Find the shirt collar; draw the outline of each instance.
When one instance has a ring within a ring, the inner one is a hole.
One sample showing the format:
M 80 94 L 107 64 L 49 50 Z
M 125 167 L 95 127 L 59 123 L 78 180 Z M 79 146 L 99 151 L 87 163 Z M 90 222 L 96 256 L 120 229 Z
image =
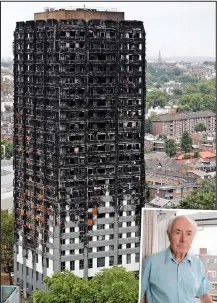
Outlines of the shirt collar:
M 170 249 L 170 248 L 169 246 L 166 250 L 165 257 L 165 263 L 166 263 L 170 260 L 172 260 L 177 263 L 174 258 Z M 187 254 L 183 260 L 182 262 L 188 262 L 186 261 L 190 262 L 191 265 L 192 262 L 192 257 L 188 252 Z

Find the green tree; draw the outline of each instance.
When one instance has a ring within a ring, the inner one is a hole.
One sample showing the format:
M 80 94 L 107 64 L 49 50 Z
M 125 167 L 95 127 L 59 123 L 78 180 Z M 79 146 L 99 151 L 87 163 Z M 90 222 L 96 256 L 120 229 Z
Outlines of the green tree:
M 185 152 L 186 153 L 191 152 L 192 150 L 192 139 L 190 135 L 187 131 L 184 131 L 182 135 L 181 142 L 181 150 Z
M 48 291 L 39 290 L 35 290 L 29 300 L 29 303 L 37 302 L 38 303 L 104 303 L 120 303 L 124 302 L 129 303 L 133 303 L 138 301 L 138 281 L 132 272 L 128 272 L 122 267 L 115 266 L 112 268 L 104 269 L 95 275 L 92 280 L 85 279 L 81 279 L 69 271 L 59 272 L 55 273 L 52 277 L 48 277 L 44 278 L 44 283 L 47 285 Z
M 178 88 L 174 88 L 173 90 L 173 94 L 176 96 L 180 96 L 183 95 L 183 91 L 182 90 Z
M 165 142 L 165 151 L 166 153 L 170 158 L 176 155 L 176 145 L 174 140 L 172 139 L 167 139 Z
M 48 290 L 47 292 L 42 290 L 35 290 L 29 301 L 29 302 L 46 303 L 75 303 L 79 302 L 84 303 L 93 303 L 93 299 L 94 293 L 93 289 L 91 288 L 87 279 L 81 279 L 68 270 L 63 272 L 59 272 L 55 273 L 52 277 L 48 277 L 44 278 L 44 282 L 47 286 Z
M 147 93 L 146 101 L 148 108 L 154 107 L 152 108 L 154 108 L 158 106 L 163 107 L 165 106 L 167 101 L 166 98 L 163 93 L 159 90 L 157 91 L 152 91 Z
M 186 84 L 187 83 L 196 83 L 198 82 L 198 78 L 194 76 L 186 75 L 182 75 L 177 77 L 176 76 L 176 81 L 179 82 Z
M 150 118 L 146 119 L 145 120 L 145 133 L 150 133 L 151 135 L 152 131 L 152 122 Z
M 151 85 L 156 81 L 154 76 L 152 75 L 150 74 L 152 73 L 147 73 L 146 76 L 147 85 Z
M 166 75 L 161 75 L 158 79 L 159 82 L 162 83 L 169 82 L 169 78 L 168 75 L 164 74 Z
M 202 123 L 198 123 L 200 124 L 196 124 L 194 130 L 197 132 L 206 131 L 206 126 Z
M 204 94 L 216 96 L 215 95 L 216 92 L 215 85 L 214 81 L 210 80 L 200 80 L 199 85 L 198 83 L 198 88 L 201 93 Z
M 162 84 L 158 82 L 157 82 L 154 87 L 158 89 L 162 87 Z
M 199 92 L 199 88 L 198 90 L 197 85 L 190 83 L 188 83 L 185 87 L 184 91 L 186 95 L 187 94 L 191 94 L 198 93 Z
M 116 266 L 110 269 L 106 268 L 101 271 L 95 275 L 91 281 L 92 288 L 95 290 L 95 301 L 93 302 L 100 303 L 138 303 L 138 281 L 132 272 L 128 272 L 125 268 Z
M 14 226 L 14 215 L 13 213 L 9 213 L 6 211 L 1 211 L 1 263 L 4 267 L 9 276 L 10 284 L 10 285 L 14 285 L 13 284 L 11 273 L 13 266 L 13 248 L 14 236 L 13 232 Z
M 194 156 L 192 157 L 197 158 L 199 157 L 199 151 L 197 150 L 194 151 Z
M 179 208 L 186 209 L 197 209 L 210 210 L 214 210 L 216 207 L 216 181 L 217 180 L 214 179 L 210 180 L 204 180 L 201 184 L 201 188 L 193 190 L 191 194 L 183 200 L 180 203 Z
M 215 108 L 215 97 L 211 95 L 206 95 L 199 93 L 195 93 L 197 94 L 187 94 L 182 96 L 179 101 L 179 112 L 190 111 L 197 112 L 195 111 L 206 110 L 214 110 Z
M 1 145 L 3 145 L 5 146 L 5 155 L 6 159 L 10 159 L 13 155 L 13 144 L 6 139 L 1 139 Z M 3 147 L 1 146 L 1 159 L 3 159 L 4 155 Z
M 177 68 L 175 68 L 174 71 L 174 75 L 176 76 L 180 76 L 183 72 L 181 69 Z

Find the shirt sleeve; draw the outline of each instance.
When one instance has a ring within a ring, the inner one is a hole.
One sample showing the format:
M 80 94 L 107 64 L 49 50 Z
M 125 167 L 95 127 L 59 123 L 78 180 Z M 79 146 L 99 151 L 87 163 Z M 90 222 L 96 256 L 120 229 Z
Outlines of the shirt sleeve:
M 152 258 L 149 257 L 145 258 L 142 262 L 142 268 L 141 285 L 141 300 L 144 296 L 144 295 L 148 288 L 149 283 L 149 279 L 151 270 L 151 259 Z
M 201 279 L 201 283 L 198 291 L 197 294 L 198 297 L 203 295 L 211 290 L 212 287 L 211 284 L 208 279 L 206 275 L 204 267 L 201 261 L 199 259 L 200 263 L 200 267 Z

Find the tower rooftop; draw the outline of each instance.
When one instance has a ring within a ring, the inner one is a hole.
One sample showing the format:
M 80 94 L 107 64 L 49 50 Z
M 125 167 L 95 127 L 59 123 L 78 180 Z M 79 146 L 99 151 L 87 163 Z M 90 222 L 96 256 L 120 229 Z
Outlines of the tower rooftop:
M 34 14 L 34 20 L 39 20 L 54 19 L 58 20 L 69 19 L 82 19 L 88 21 L 92 19 L 112 20 L 117 21 L 121 21 L 125 19 L 124 14 L 124 12 L 117 12 L 117 10 L 113 8 L 109 9 L 103 8 L 74 8 L 70 7 L 68 8 L 45 8 L 45 12 L 39 12 Z

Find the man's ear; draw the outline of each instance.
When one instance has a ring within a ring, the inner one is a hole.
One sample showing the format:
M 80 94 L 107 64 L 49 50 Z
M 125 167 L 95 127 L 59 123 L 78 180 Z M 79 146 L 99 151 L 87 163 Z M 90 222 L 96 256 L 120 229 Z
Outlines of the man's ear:
M 170 241 L 170 234 L 167 230 L 167 235 Z

